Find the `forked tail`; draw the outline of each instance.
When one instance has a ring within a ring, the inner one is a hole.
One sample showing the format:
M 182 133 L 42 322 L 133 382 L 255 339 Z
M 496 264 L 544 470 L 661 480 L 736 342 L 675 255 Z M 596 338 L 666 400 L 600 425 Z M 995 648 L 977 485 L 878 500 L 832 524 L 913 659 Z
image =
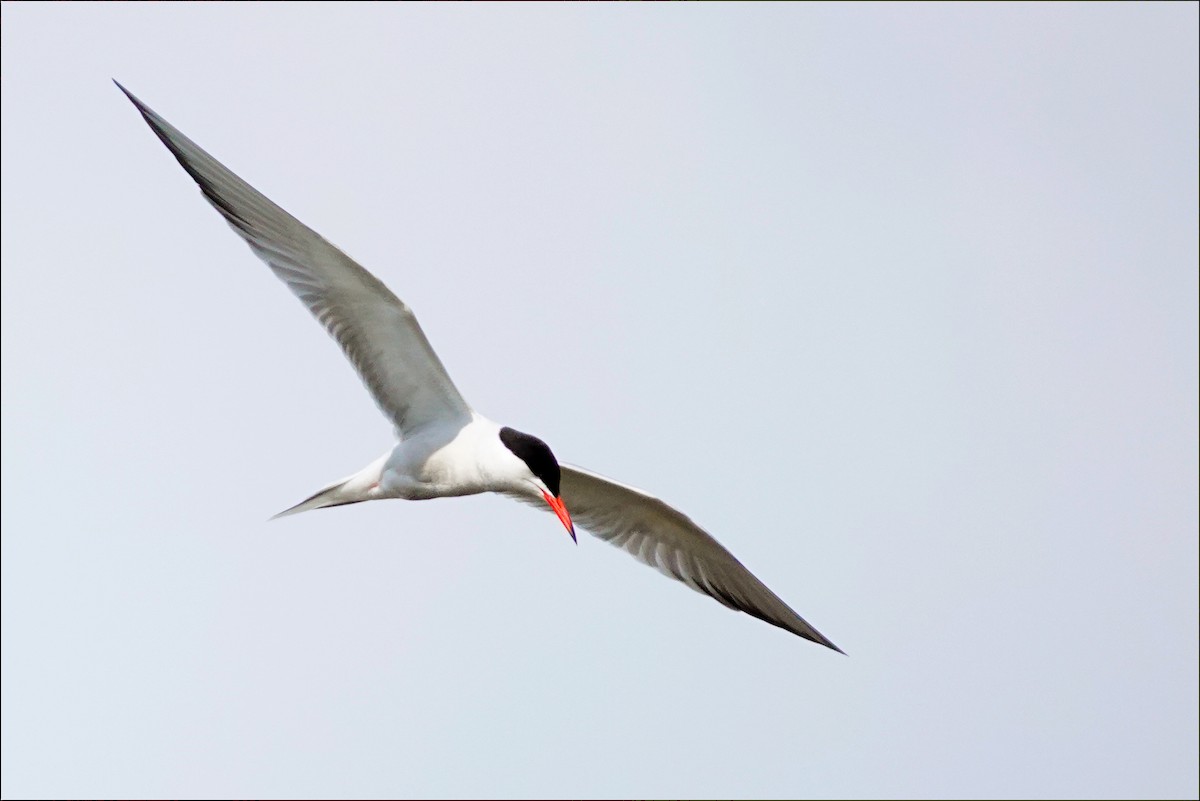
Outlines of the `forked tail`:
M 328 485 L 301 502 L 272 516 L 271 520 L 314 509 L 346 505 L 386 497 L 380 492 L 379 481 L 388 455 L 385 455 L 357 473 Z

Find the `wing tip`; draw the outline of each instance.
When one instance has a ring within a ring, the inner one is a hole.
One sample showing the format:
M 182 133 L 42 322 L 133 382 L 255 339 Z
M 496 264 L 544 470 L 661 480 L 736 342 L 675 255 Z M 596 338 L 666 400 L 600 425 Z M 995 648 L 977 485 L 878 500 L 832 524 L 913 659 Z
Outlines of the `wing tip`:
M 848 656 L 845 651 L 788 608 L 795 619 L 785 620 L 765 615 L 758 610 L 740 606 L 735 606 L 734 608 L 813 643 L 823 646 L 844 656 Z
M 848 656 L 848 654 L 842 649 L 830 641 L 824 640 L 821 644 L 843 656 Z
M 115 78 L 111 78 L 115 85 L 138 109 L 144 113 L 146 108 L 142 102 L 129 90 Z
M 811 626 L 807 626 L 805 630 L 788 629 L 805 639 L 830 649 L 844 656 L 848 656 L 846 652 Z
M 801 618 L 798 625 L 794 624 L 783 624 L 770 620 L 766 620 L 800 637 L 816 644 L 821 645 L 844 656 L 848 656 L 846 652 Z

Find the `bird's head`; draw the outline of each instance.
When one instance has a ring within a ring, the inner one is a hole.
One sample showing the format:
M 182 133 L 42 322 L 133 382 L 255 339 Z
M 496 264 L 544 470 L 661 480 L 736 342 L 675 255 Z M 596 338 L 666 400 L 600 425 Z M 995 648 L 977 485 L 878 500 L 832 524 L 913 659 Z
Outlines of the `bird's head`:
M 557 515 L 575 541 L 576 535 L 570 516 L 560 496 L 561 469 L 549 447 L 540 439 L 508 427 L 500 428 L 499 437 L 504 447 L 520 461 L 517 490 L 523 495 L 536 498 L 539 494 Z

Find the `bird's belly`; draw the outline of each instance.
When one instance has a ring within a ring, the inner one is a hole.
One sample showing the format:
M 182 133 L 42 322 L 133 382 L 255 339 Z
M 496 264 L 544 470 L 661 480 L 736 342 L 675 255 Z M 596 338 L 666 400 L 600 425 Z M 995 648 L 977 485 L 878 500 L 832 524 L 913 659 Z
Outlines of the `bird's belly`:
M 381 482 L 381 486 L 387 496 L 410 500 L 424 500 L 445 497 L 453 497 L 476 494 L 486 491 L 484 487 L 458 483 L 448 483 L 435 480 L 431 481 L 422 481 L 409 476 L 385 473 Z
M 480 493 L 488 490 L 483 478 L 470 462 L 466 462 L 443 449 L 430 452 L 395 452 L 381 475 L 381 487 L 390 496 L 413 500 L 420 500 L 444 497 L 453 497 Z

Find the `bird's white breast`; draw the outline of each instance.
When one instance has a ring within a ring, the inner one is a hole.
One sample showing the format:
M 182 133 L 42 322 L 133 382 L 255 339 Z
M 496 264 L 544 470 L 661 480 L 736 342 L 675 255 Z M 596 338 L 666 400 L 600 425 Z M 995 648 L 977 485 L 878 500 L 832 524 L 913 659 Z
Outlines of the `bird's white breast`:
M 499 425 L 476 414 L 470 424 L 457 429 L 433 428 L 406 438 L 396 446 L 388 460 L 381 478 L 381 487 L 387 495 L 413 500 L 469 495 L 503 488 L 510 467 L 498 437 Z

